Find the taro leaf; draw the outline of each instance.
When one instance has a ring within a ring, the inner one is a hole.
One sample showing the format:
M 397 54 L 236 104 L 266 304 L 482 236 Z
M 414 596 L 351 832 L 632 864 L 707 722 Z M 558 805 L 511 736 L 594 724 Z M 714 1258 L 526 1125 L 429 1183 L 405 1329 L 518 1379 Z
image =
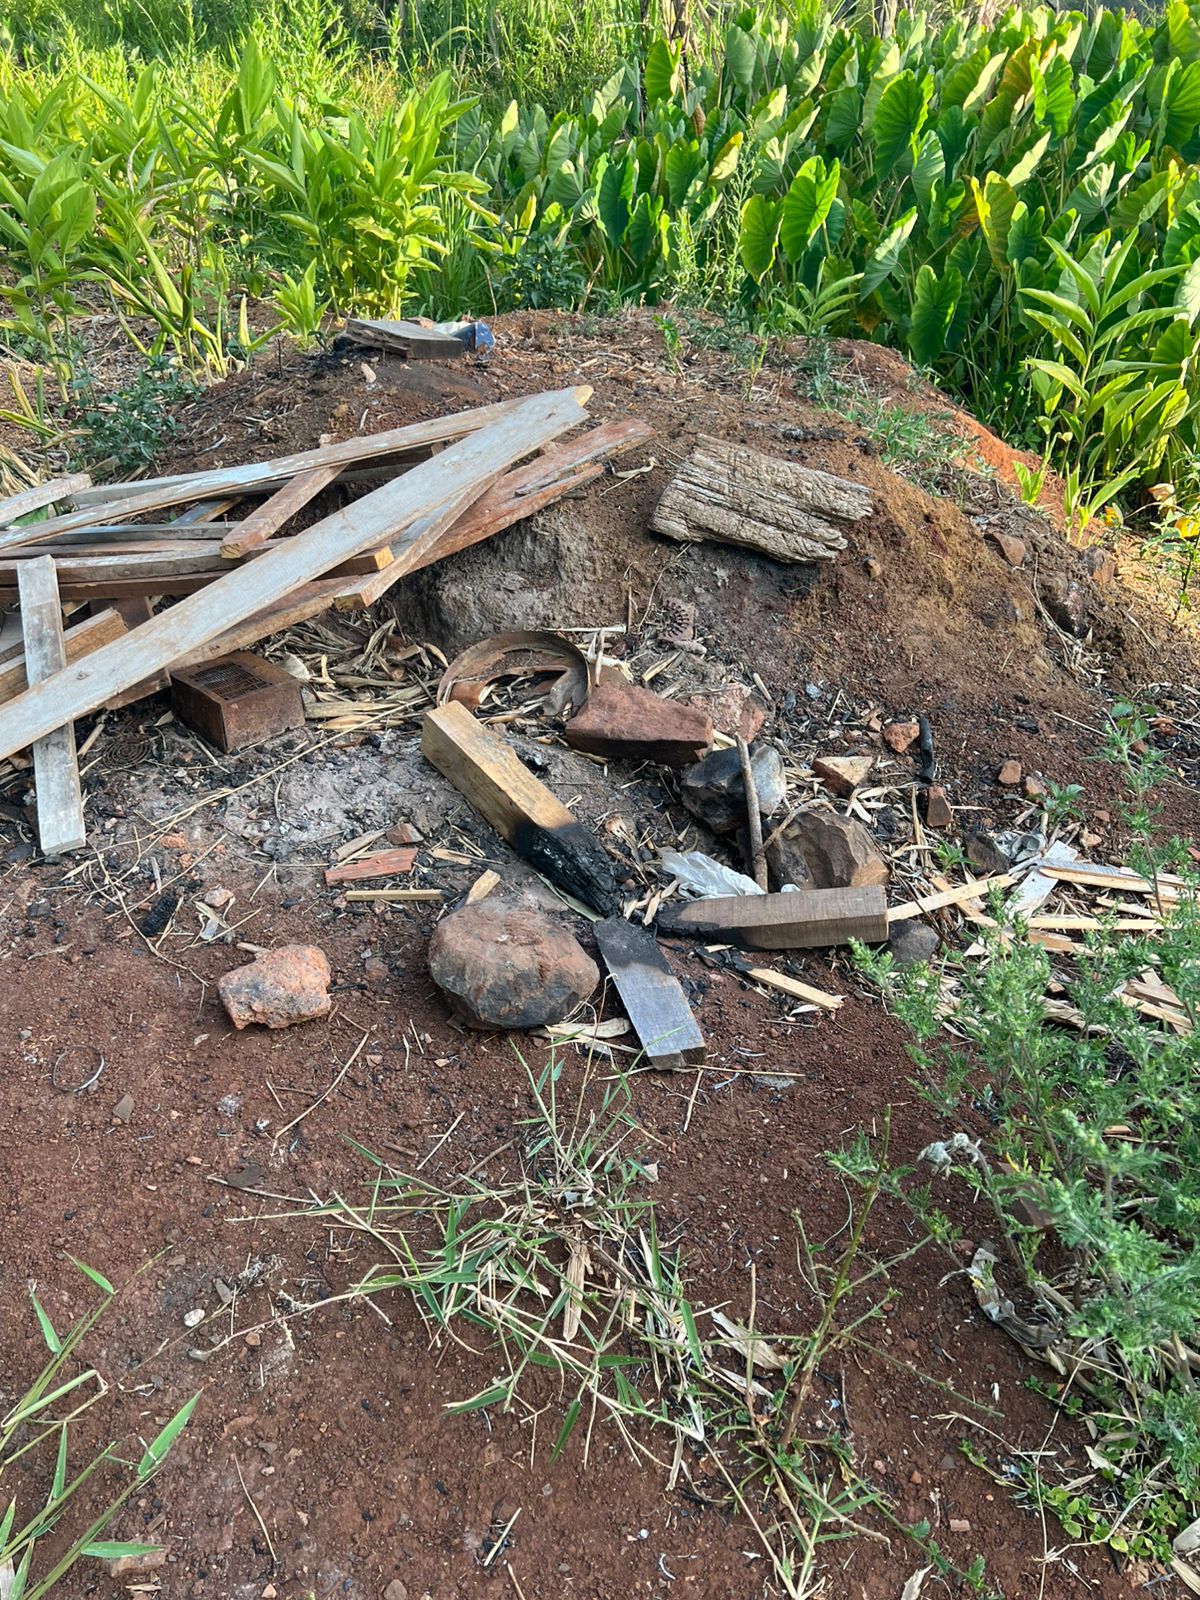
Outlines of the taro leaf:
M 1189 140 L 1200 124 L 1200 61 L 1193 61 L 1174 74 L 1164 96 L 1163 109 L 1163 142 L 1177 149 Z
M 936 132 L 942 147 L 947 177 L 953 177 L 958 164 L 967 148 L 974 131 L 974 120 L 967 117 L 960 108 L 953 107 L 942 113 L 936 124 Z
M 1200 259 L 1196 259 L 1186 270 L 1177 287 L 1174 302 L 1176 306 L 1184 315 L 1189 326 L 1194 326 L 1200 314 Z
M 659 242 L 660 234 L 659 223 L 664 211 L 661 198 L 643 194 L 638 199 L 629 223 L 626 239 L 627 245 L 635 261 L 640 264 L 646 261 Z
M 872 126 L 872 136 L 875 147 L 876 173 L 880 178 L 888 174 L 912 144 L 924 120 L 929 91 L 928 80 L 920 82 L 911 71 L 904 70 L 888 85 L 879 102 Z
M 945 175 L 945 159 L 941 143 L 936 133 L 931 131 L 923 135 L 913 167 L 912 178 L 914 190 L 923 212 L 928 215 L 932 204 L 934 184 L 943 180 Z
M 601 180 L 597 203 L 600 224 L 610 244 L 618 247 L 624 238 L 628 225 L 635 180 L 635 165 L 632 157 L 627 157 L 623 163 L 614 162 L 607 167 Z
M 863 300 L 896 271 L 902 250 L 917 222 L 918 210 L 914 207 L 909 209 L 883 237 L 866 262 L 859 290 L 859 299 Z
M 1167 8 L 1165 20 L 1170 53 L 1186 65 L 1200 60 L 1200 27 L 1184 0 L 1173 0 Z
M 673 144 L 667 154 L 665 164 L 666 183 L 671 206 L 675 209 L 681 208 L 692 183 L 701 174 L 706 164 L 705 157 L 696 139 Z
M 719 184 L 728 180 L 736 169 L 744 137 L 744 133 L 740 131 L 733 134 L 721 147 L 714 158 L 708 181 L 713 184 Z
M 1067 133 L 1075 103 L 1074 74 L 1069 60 L 1063 54 L 1055 54 L 1044 67 L 1035 61 L 1032 69 L 1033 79 L 1035 118 L 1038 123 L 1048 127 L 1056 140 L 1061 140 Z
M 725 68 L 736 86 L 744 92 L 749 91 L 754 79 L 758 56 L 754 38 L 739 25 L 733 24 L 727 30 Z
M 990 172 L 982 186 L 973 176 L 971 182 L 980 225 L 994 265 L 1002 273 L 1008 267 L 1007 248 L 1008 235 L 1018 201 L 1015 191 L 1005 178 Z
M 835 148 L 845 148 L 857 133 L 859 128 L 861 107 L 861 95 L 856 85 L 840 89 L 832 98 L 825 118 L 824 133 L 826 143 Z
M 672 98 L 678 89 L 679 79 L 679 52 L 661 38 L 654 41 L 647 55 L 644 76 L 644 86 L 647 103 L 652 104 Z
M 779 241 L 790 263 L 798 261 L 826 220 L 836 196 L 840 175 L 840 164 L 835 158 L 828 168 L 822 158 L 813 156 L 804 163 L 783 202 Z
M 1051 135 L 1048 130 L 1027 146 L 1007 174 L 1007 182 L 1015 189 L 1033 176 L 1049 144 Z
M 924 263 L 917 274 L 908 343 L 914 361 L 921 366 L 931 365 L 945 350 L 946 340 L 963 288 L 962 275 L 952 266 L 947 266 L 940 280 L 930 265 Z
M 739 251 L 743 265 L 756 282 L 760 282 L 770 270 L 775 258 L 776 240 L 779 224 L 779 204 L 760 195 L 753 195 L 742 209 Z

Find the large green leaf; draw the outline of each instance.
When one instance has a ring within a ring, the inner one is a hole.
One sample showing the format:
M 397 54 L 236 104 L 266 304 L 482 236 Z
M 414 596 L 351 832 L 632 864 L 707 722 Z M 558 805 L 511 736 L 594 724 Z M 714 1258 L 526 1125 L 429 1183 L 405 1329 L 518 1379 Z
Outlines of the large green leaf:
M 667 154 L 665 162 L 665 174 L 669 199 L 673 209 L 680 209 L 692 184 L 704 171 L 707 165 L 706 158 L 695 139 L 672 145 Z
M 872 128 L 872 138 L 875 148 L 875 166 L 878 177 L 886 176 L 911 146 L 924 121 L 929 92 L 928 82 L 919 81 L 913 72 L 906 70 L 898 74 L 884 91 L 876 110 Z
M 972 176 L 971 183 L 978 219 L 994 265 L 998 271 L 1003 272 L 1008 268 L 1007 245 L 1009 231 L 1018 199 L 1015 191 L 1006 179 L 995 173 L 989 173 L 982 185 Z
M 1185 0 L 1174 0 L 1167 6 L 1165 18 L 1168 40 L 1171 54 L 1185 64 L 1200 60 L 1200 27 Z
M 912 176 L 913 187 L 922 210 L 928 214 L 932 204 L 934 185 L 944 179 L 946 167 L 944 153 L 936 132 L 928 131 L 922 138 L 913 167 Z
M 858 133 L 861 113 L 861 93 L 855 85 L 839 89 L 829 102 L 825 117 L 824 134 L 826 142 L 835 149 L 844 149 Z
M 780 243 L 789 261 L 794 263 L 799 260 L 827 219 L 837 192 L 840 176 L 840 165 L 836 157 L 829 166 L 819 157 L 813 156 L 802 165 L 783 202 L 780 230 Z
M 1037 122 L 1048 127 L 1056 140 L 1061 140 L 1067 133 L 1075 104 L 1074 76 L 1070 61 L 1060 54 L 1055 54 L 1044 66 L 1036 60 L 1032 66 L 1034 97 L 1034 112 Z
M 677 91 L 679 82 L 679 50 L 660 38 L 654 41 L 647 55 L 644 76 L 644 88 L 647 102 L 652 105 L 658 102 L 672 98 Z
M 864 299 L 895 272 L 899 264 L 901 253 L 917 222 L 918 213 L 915 207 L 908 210 L 884 236 L 869 256 L 864 268 L 859 290 L 859 300 Z
M 729 77 L 743 93 L 749 92 L 753 84 L 758 58 L 758 53 L 755 39 L 741 26 L 735 23 L 730 25 L 726 34 L 725 70 Z
M 1163 142 L 1177 149 L 1188 141 L 1200 125 L 1200 61 L 1192 61 L 1174 74 L 1165 94 L 1162 109 Z
M 908 341 L 910 352 L 918 365 L 925 366 L 932 364 L 945 350 L 946 342 L 963 289 L 962 277 L 955 267 L 948 265 L 940 279 L 929 264 L 923 264 L 917 275 Z
M 760 195 L 753 195 L 742 208 L 739 238 L 739 255 L 746 270 L 757 282 L 761 282 L 774 264 L 780 208 L 779 204 Z
M 628 155 L 623 162 L 612 162 L 605 170 L 601 180 L 597 200 L 597 209 L 601 227 L 609 243 L 618 247 L 624 239 L 628 225 L 636 175 L 636 166 L 632 157 Z

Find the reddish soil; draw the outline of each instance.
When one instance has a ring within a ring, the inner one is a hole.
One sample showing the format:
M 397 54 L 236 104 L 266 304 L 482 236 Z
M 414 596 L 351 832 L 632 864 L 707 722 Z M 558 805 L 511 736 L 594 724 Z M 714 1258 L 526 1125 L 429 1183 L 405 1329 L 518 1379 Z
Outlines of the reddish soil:
M 370 826 L 358 813 L 387 765 L 418 773 L 410 732 L 330 737 L 319 726 L 233 761 L 216 762 L 154 702 L 109 719 L 86 777 L 99 848 L 81 873 L 31 857 L 18 782 L 0 819 L 0 971 L 2 1203 L 9 1225 L 0 1246 L 0 1387 L 17 1393 L 42 1360 L 26 1283 L 62 1326 L 93 1298 L 68 1255 L 128 1284 L 86 1347 L 112 1389 L 90 1420 L 96 1437 L 143 1438 L 197 1390 L 202 1401 L 162 1476 L 121 1517 L 112 1535 L 163 1541 L 169 1562 L 141 1579 L 114 1580 L 85 1562 L 54 1591 L 69 1600 L 147 1583 L 167 1597 L 379 1596 L 398 1578 L 410 1600 L 681 1592 L 722 1598 L 780 1593 L 746 1516 L 732 1514 L 712 1459 L 693 1451 L 677 1489 L 598 1422 L 585 1463 L 581 1430 L 551 1464 L 564 1400 L 547 1378 L 530 1384 L 538 1416 L 444 1410 L 492 1382 L 499 1365 L 483 1334 L 431 1341 L 411 1299 L 287 1316 L 280 1295 L 311 1304 L 345 1288 L 377 1258 L 314 1216 L 277 1214 L 315 1195 L 363 1200 L 369 1170 L 347 1141 L 436 1180 L 517 1174 L 533 1100 L 509 1041 L 464 1033 L 449 1018 L 423 964 L 435 908 L 349 905 L 320 875 L 335 848 Z M 799 760 L 828 737 L 870 741 L 870 711 L 927 713 L 961 824 L 1014 821 L 1024 808 L 994 786 L 997 761 L 1010 753 L 1054 781 L 1083 783 L 1088 811 L 1113 809 L 1115 782 L 1094 760 L 1107 693 L 1189 681 L 1185 641 L 1120 584 L 1089 592 L 1093 638 L 1074 642 L 1045 625 L 1033 591 L 1077 559 L 1047 534 L 1029 571 L 1013 571 L 963 512 L 887 472 L 853 430 L 797 401 L 786 366 L 748 378 L 705 349 L 668 371 L 654 327 L 638 317 L 595 330 L 564 318 L 505 318 L 490 370 L 370 361 L 379 381 L 366 387 L 358 361 L 286 359 L 229 381 L 185 415 L 185 444 L 163 470 L 244 459 L 548 385 L 594 383 L 596 416 L 639 413 L 657 426 L 653 471 L 595 487 L 539 523 L 552 554 L 544 567 L 520 528 L 398 592 L 391 611 L 412 639 L 457 649 L 456 626 L 635 620 L 626 650 L 653 649 L 653 620 L 665 600 L 693 600 L 708 671 L 739 678 L 756 671 L 773 704 L 766 732 Z M 670 949 L 711 1045 L 704 1075 L 637 1075 L 633 1091 L 663 1239 L 679 1249 L 692 1304 L 755 1323 L 768 1336 L 810 1330 L 816 1305 L 799 1266 L 794 1211 L 818 1242 L 843 1228 L 847 1198 L 825 1155 L 891 1118 L 893 1160 L 904 1164 L 949 1129 L 910 1084 L 903 1032 L 842 964 L 799 966 L 808 981 L 849 996 L 836 1016 L 797 1016 L 684 945 Z M 1131 1593 L 1133 1577 L 1025 1509 L 958 1450 L 969 1439 L 1006 1479 L 1022 1451 L 1052 1450 L 1051 1474 L 1085 1472 L 1084 1435 L 1026 1387 L 1045 1372 L 984 1318 L 955 1263 L 927 1248 L 881 1276 L 894 1295 L 857 1345 L 822 1362 L 809 1428 L 843 1428 L 855 1468 L 901 1522 L 922 1520 L 959 1573 L 982 1554 L 988 1588 L 1011 1599 Z M 700 430 L 723 433 L 864 482 L 877 493 L 878 516 L 830 568 L 786 570 L 742 551 L 670 547 L 645 531 L 666 476 Z M 283 1032 L 232 1031 L 214 984 L 245 952 L 183 935 L 193 892 L 220 886 L 237 892 L 230 918 L 254 944 L 319 943 L 334 969 L 334 1016 Z M 929 1555 L 871 1510 L 872 1531 L 822 1549 L 825 1593 L 893 1600 Z M 435 788 L 417 881 L 442 886 L 453 905 L 486 864 L 511 873 L 512 855 Z M 1168 752 L 1182 779 L 1166 796 L 1165 826 L 1195 832 L 1190 699 L 1178 686 Z M 630 792 L 630 817 L 660 845 L 684 826 L 670 791 L 650 782 Z M 914 1242 L 912 1217 L 889 1201 L 872 1216 L 863 1262 L 891 1261 Z M 178 877 L 179 920 L 153 948 L 135 927 Z M 939 1197 L 971 1246 L 989 1222 L 953 1187 Z M 77 1046 L 104 1053 L 104 1073 L 84 1095 L 63 1092 L 88 1059 Z M 224 788 L 252 782 L 258 843 Z M 232 1282 L 253 1262 L 260 1276 L 223 1310 L 213 1280 Z M 900 759 L 893 826 L 903 838 L 912 764 Z M 612 773 L 580 805 L 590 821 L 609 811 Z M 970 1592 L 958 1577 L 929 1576 L 925 1594 Z M 833 1454 L 817 1448 L 817 1471 L 841 1488 Z M 520 1510 L 504 1549 L 485 1566 L 493 1537 Z M 257 1194 L 221 1182 L 249 1164 Z M 340 786 L 342 809 L 326 829 L 327 786 Z M 469 865 L 429 857 L 433 846 L 470 854 Z M 367 1041 L 328 1097 L 315 1105 L 363 1038 Z M 642 1443 L 669 1459 L 672 1441 L 647 1434 Z M 536 1069 L 548 1046 L 517 1041 Z M 182 1317 L 196 1307 L 211 1319 L 188 1333 Z M 111 1114 L 126 1093 L 135 1104 L 127 1123 Z M 760 1523 L 777 1514 L 750 1496 Z

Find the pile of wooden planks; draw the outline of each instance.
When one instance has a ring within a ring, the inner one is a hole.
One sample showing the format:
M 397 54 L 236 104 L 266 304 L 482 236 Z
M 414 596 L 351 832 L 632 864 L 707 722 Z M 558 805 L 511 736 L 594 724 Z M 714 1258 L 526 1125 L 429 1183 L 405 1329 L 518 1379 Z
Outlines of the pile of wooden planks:
M 371 605 L 403 577 L 504 529 L 599 475 L 607 458 L 649 438 L 651 429 L 634 419 L 600 425 L 564 443 L 555 442 L 586 419 L 587 387 L 542 393 L 270 460 L 129 483 L 96 485 L 83 475 L 61 479 L 0 502 L 0 609 L 13 608 L 0 630 L 0 760 L 32 746 L 41 844 L 47 855 L 78 847 L 85 838 L 72 726 L 77 717 L 160 688 L 166 672 L 227 655 L 328 609 L 352 610 Z M 288 528 L 325 490 L 338 505 L 297 533 Z

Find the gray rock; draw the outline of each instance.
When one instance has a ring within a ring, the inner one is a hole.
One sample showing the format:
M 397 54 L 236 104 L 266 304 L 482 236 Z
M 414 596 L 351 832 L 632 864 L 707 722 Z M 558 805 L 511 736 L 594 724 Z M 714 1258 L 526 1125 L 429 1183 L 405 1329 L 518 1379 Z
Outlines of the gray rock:
M 896 924 L 890 936 L 887 949 L 896 967 L 907 968 L 931 960 L 938 949 L 940 940 L 934 929 L 924 922 L 915 919 Z
M 690 812 L 718 834 L 732 831 L 745 821 L 746 811 L 745 789 L 738 752 L 734 747 L 713 751 L 682 774 L 680 791 L 682 800 Z M 781 807 L 787 794 L 782 758 L 777 750 L 769 745 L 751 746 L 751 768 L 761 813 L 768 817 Z
M 563 923 L 535 911 L 489 899 L 452 913 L 439 924 L 431 939 L 428 953 L 431 976 L 456 1013 L 472 1027 L 484 1029 L 526 1029 L 562 1020 L 593 993 L 599 982 L 599 970 Z

